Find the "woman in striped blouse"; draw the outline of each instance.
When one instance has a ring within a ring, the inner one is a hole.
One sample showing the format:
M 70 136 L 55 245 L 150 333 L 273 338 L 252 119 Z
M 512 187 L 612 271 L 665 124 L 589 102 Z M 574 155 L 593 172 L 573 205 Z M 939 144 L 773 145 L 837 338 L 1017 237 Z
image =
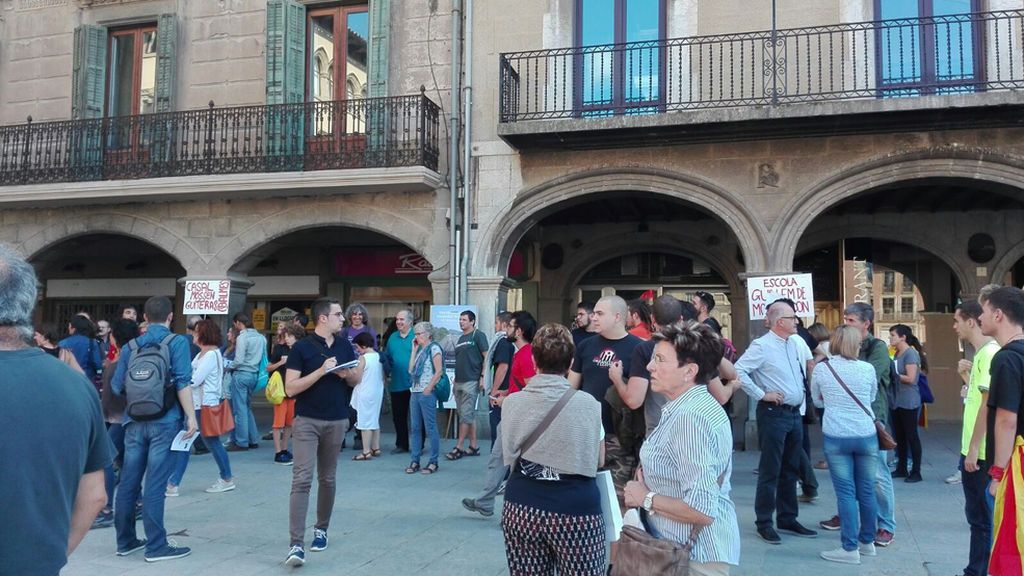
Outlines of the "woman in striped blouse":
M 725 350 L 721 339 L 706 325 L 689 322 L 666 327 L 654 335 L 656 346 L 649 366 L 651 390 L 665 395 L 669 401 L 664 407 L 659 424 L 645 442 L 640 453 L 641 466 L 637 479 L 628 483 L 625 489 L 626 506 L 642 508 L 646 527 L 653 536 L 673 540 L 681 544 L 695 537 L 691 553 L 690 574 L 697 576 L 724 576 L 729 574 L 730 565 L 739 565 L 740 540 L 735 508 L 729 496 L 731 468 L 732 440 L 729 418 L 707 388 L 707 381 L 713 377 Z

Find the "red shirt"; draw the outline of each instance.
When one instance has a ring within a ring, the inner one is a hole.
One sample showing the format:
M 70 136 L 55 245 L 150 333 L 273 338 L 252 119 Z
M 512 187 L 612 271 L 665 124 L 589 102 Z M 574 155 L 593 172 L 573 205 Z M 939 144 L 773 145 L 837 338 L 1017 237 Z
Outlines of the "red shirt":
M 632 329 L 628 331 L 632 335 L 636 336 L 645 341 L 650 340 L 652 336 L 652 332 L 646 324 L 639 323 Z
M 508 393 L 511 394 L 519 391 L 527 385 L 529 379 L 536 374 L 536 369 L 532 355 L 532 344 L 526 344 L 515 353 L 511 367 L 511 375 L 509 382 Z

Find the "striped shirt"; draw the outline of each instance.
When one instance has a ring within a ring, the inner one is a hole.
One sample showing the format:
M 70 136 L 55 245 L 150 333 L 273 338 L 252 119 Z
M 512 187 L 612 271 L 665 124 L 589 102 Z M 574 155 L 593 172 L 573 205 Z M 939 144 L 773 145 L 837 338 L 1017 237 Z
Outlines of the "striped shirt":
M 732 437 L 728 417 L 704 385 L 697 385 L 664 406 L 660 423 L 644 443 L 640 455 L 645 480 L 650 490 L 662 495 L 680 500 L 699 512 L 715 520 L 699 532 L 691 557 L 696 562 L 722 562 L 738 566 L 740 555 L 740 538 L 735 509 L 730 497 L 732 462 Z M 657 514 L 646 516 L 652 535 L 682 543 L 688 539 L 692 527 Z

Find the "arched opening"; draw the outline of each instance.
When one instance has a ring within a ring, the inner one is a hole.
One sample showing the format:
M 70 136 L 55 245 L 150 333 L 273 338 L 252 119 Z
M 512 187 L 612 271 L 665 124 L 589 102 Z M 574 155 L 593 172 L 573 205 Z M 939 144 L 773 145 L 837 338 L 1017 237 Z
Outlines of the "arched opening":
M 268 240 L 241 256 L 231 268 L 229 272 L 245 277 L 254 284 L 248 290 L 246 308 L 252 311 L 256 328 L 269 333 L 276 329 L 276 322 L 287 320 L 297 313 L 307 313 L 312 300 L 322 295 L 337 298 L 345 306 L 354 302 L 364 303 L 370 313 L 370 324 L 380 336 L 386 332 L 396 312 L 404 308 L 411 308 L 418 319 L 425 316 L 433 299 L 429 275 L 433 269 L 429 261 L 414 249 L 389 236 L 369 230 L 342 226 L 317 226 L 287 232 Z
M 114 319 L 123 305 L 134 305 L 141 314 L 143 302 L 152 295 L 168 296 L 175 301 L 175 310 L 180 309 L 181 295 L 177 280 L 185 276 L 186 271 L 177 259 L 157 246 L 131 236 L 107 233 L 91 233 L 64 238 L 32 254 L 29 259 L 35 268 L 41 287 L 41 300 L 37 310 L 37 320 L 54 322 L 63 327 L 74 314 L 83 311 L 88 312 L 94 320 Z
M 1006 254 L 1024 211 L 1024 197 L 1017 188 L 993 182 L 947 177 L 910 178 L 871 187 L 824 207 L 804 229 L 795 253 L 794 270 L 815 272 L 815 295 L 818 318 L 831 327 L 841 322 L 842 307 L 858 300 L 872 304 L 875 314 L 874 335 L 888 341 L 889 329 L 894 324 L 907 324 L 924 343 L 931 367 L 929 376 L 937 393 L 936 403 L 929 407 L 930 417 L 956 419 L 962 411 L 956 365 L 964 352 L 951 327 L 953 308 L 965 297 L 971 297 L 999 271 L 999 254 Z M 1010 264 L 1002 273 L 1012 272 Z
M 708 289 L 717 294 L 723 304 L 735 304 L 741 291 L 738 275 L 744 268 L 741 242 L 728 224 L 706 207 L 666 195 L 639 191 L 623 190 L 591 193 L 541 207 L 528 220 L 532 223 L 515 242 L 506 275 L 516 283 L 510 294 L 509 308 L 521 307 L 535 312 L 541 321 L 572 322 L 577 302 L 615 293 L 629 298 L 667 293 L 690 300 L 693 290 Z M 746 335 L 746 318 L 727 314 L 728 306 L 715 310 L 728 323 L 730 335 Z

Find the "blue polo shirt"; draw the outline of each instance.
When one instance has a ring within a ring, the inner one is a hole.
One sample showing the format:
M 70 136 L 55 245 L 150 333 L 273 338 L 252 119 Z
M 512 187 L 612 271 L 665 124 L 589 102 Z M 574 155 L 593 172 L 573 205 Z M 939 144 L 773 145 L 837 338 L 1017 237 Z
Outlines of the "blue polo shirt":
M 387 340 L 385 352 L 390 358 L 392 363 L 391 377 L 389 387 L 389 392 L 398 392 L 410 390 L 411 386 L 411 378 L 409 372 L 409 365 L 414 337 L 414 331 L 410 329 L 404 339 L 398 331 L 391 334 Z
M 349 406 L 352 389 L 342 378 L 333 373 L 324 375 L 311 386 L 304 391 L 295 396 L 295 415 L 322 420 L 335 421 L 349 418 Z M 347 339 L 336 335 L 332 344 L 328 346 L 326 340 L 314 332 L 295 344 L 289 354 L 286 366 L 287 370 L 298 370 L 301 376 L 305 376 L 318 370 L 327 358 L 334 357 L 339 365 L 357 359 L 351 345 Z
M 169 344 L 171 380 L 176 390 L 180 391 L 190 385 L 192 374 L 190 350 L 187 338 L 181 335 L 176 335 Z M 112 391 L 119 396 L 124 396 L 125 392 L 124 382 L 128 366 L 133 352 L 128 344 L 121 348 L 121 353 L 116 370 L 111 380 Z M 159 324 L 153 324 L 148 328 L 147 332 L 134 340 L 142 348 L 145 344 L 158 343 L 170 333 L 169 327 Z M 179 402 L 175 401 L 166 414 L 162 417 L 152 422 L 162 423 L 180 421 L 183 417 Z M 124 423 L 133 422 L 125 410 Z

